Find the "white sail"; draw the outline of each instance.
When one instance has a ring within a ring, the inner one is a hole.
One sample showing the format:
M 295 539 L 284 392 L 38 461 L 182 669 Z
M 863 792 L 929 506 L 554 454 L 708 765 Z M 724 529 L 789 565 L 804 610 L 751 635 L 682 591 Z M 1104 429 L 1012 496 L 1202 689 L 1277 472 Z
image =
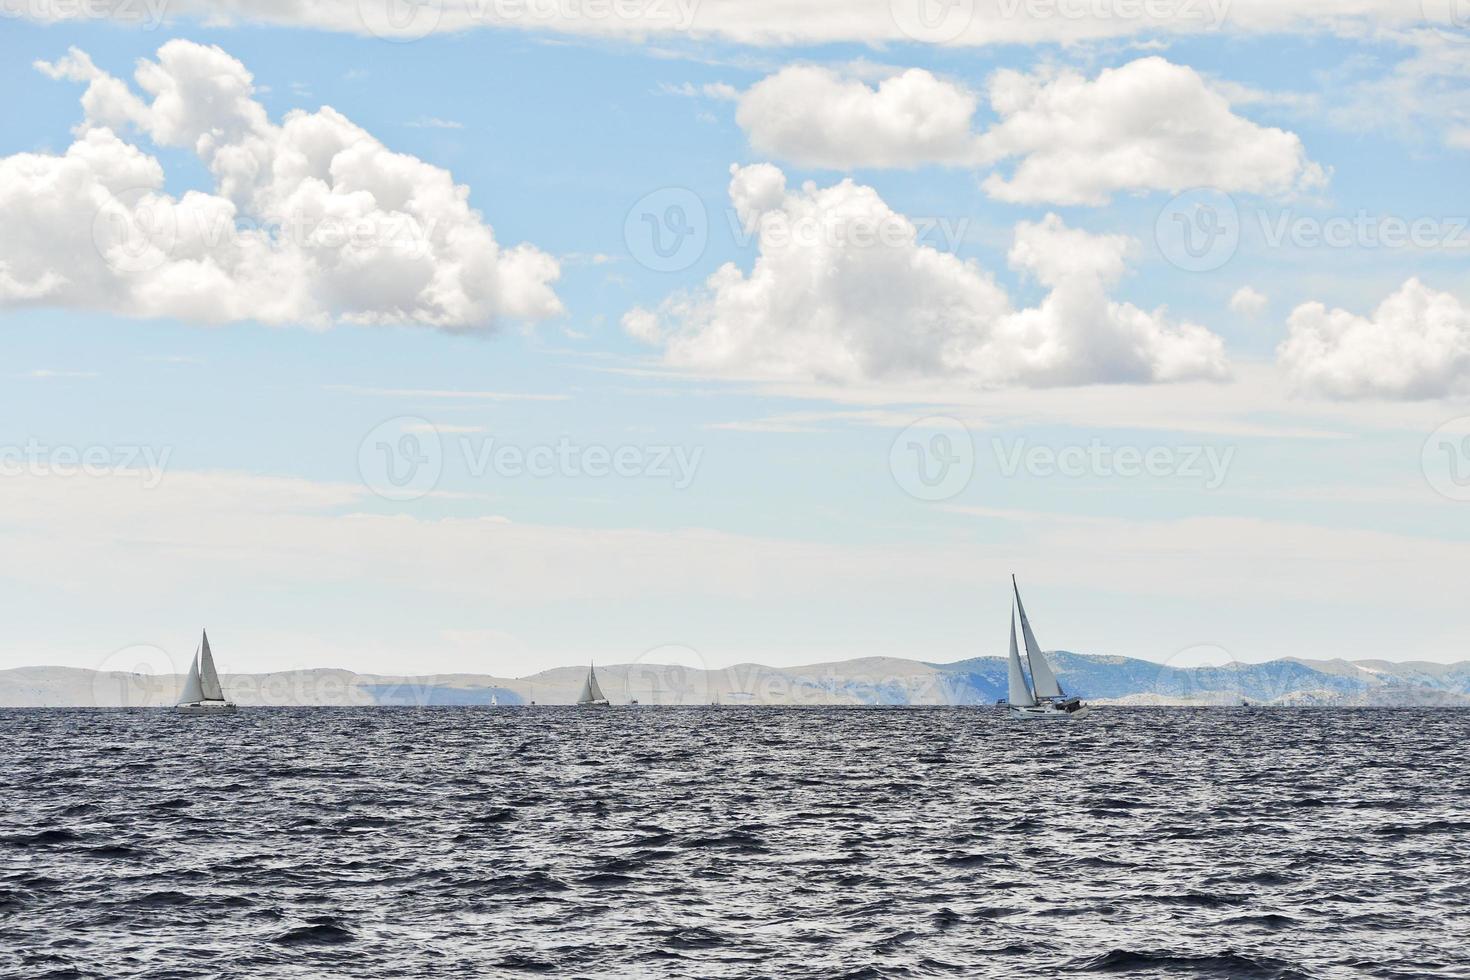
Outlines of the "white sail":
M 1013 610 L 1010 627 L 1008 698 L 1008 703 L 1012 705 L 1033 706 L 1036 702 L 1029 687 L 1023 671 L 1017 645 L 1014 610 Z
M 595 668 L 589 666 L 589 673 L 577 703 L 589 703 L 606 699 L 601 689 L 595 674 Z
M 1030 625 L 1020 598 L 1018 588 L 1013 575 L 1013 587 L 1029 664 L 1036 698 L 1063 697 L 1062 691 L 1055 675 L 1040 649 Z
M 181 704 L 197 703 L 203 700 L 203 696 L 199 668 L 198 650 L 191 663 L 191 667 L 186 679 L 184 689 L 179 702 Z
M 211 653 L 206 631 L 202 639 L 201 650 L 199 656 L 199 678 L 202 694 L 201 700 L 224 700 L 224 696 Z

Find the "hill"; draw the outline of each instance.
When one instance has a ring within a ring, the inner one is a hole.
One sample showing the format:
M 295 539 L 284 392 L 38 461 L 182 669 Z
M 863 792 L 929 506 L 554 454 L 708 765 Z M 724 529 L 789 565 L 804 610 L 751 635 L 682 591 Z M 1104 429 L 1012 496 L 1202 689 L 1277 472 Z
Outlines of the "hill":
M 1101 704 L 1238 705 L 1243 700 L 1262 705 L 1381 706 L 1470 706 L 1470 661 L 1447 665 L 1418 662 L 1281 660 L 1223 667 L 1177 668 L 1137 659 L 1056 651 L 1048 654 L 1066 691 Z M 980 657 L 945 665 L 898 658 L 868 658 L 781 669 L 749 663 L 707 671 L 672 665 L 612 665 L 597 668 L 602 688 L 615 703 L 678 705 L 733 704 L 770 705 L 936 705 L 991 704 L 1005 695 L 1006 663 L 1001 657 Z M 516 679 L 473 674 L 423 676 L 360 674 L 336 668 L 223 676 L 227 695 L 242 705 L 355 706 L 385 705 L 568 704 L 576 699 L 587 668 L 561 667 Z M 172 705 L 183 685 L 181 676 L 119 673 L 60 667 L 27 667 L 0 671 L 0 707 L 138 707 Z

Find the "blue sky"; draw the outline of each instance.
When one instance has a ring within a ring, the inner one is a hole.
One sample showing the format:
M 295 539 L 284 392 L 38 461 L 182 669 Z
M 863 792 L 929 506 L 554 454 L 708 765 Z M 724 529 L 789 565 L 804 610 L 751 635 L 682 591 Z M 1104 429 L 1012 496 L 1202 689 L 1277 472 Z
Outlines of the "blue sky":
M 1035 44 L 914 44 L 857 18 L 841 43 L 812 43 L 828 28 L 791 27 L 792 43 L 749 44 L 707 3 L 700 35 L 586 37 L 576 29 L 475 26 L 399 44 L 306 16 L 208 27 L 208 4 L 185 4 L 158 30 L 112 21 L 53 21 L 41 6 L 1 32 L 0 213 L 14 233 L 0 251 L 5 564 L 3 665 L 109 666 L 141 644 L 183 661 L 203 623 L 226 671 L 310 666 L 519 675 L 566 662 L 625 662 L 674 643 L 714 666 L 885 655 L 942 661 L 1004 653 L 1008 573 L 1018 573 L 1044 646 L 1167 660 L 1215 643 L 1243 662 L 1280 656 L 1464 660 L 1457 581 L 1470 531 L 1470 285 L 1462 96 L 1470 50 L 1452 28 L 1363 7 L 1361 25 L 1257 24 L 1258 6 L 1238 3 L 1239 22 L 1209 33 L 1107 27 L 1105 40 L 1067 36 L 1090 22 L 1041 25 Z M 445 305 L 399 291 L 419 266 L 390 251 L 370 272 L 312 278 L 276 243 L 272 276 L 231 264 L 209 291 L 177 241 L 147 269 L 121 268 L 96 245 L 103 163 L 78 191 L 60 157 L 104 128 L 118 160 L 154 159 L 167 200 L 232 197 L 217 177 L 237 166 L 212 148 L 268 145 L 273 176 L 233 196 L 242 228 L 302 199 L 283 119 L 329 107 L 350 122 L 324 198 L 351 210 L 351 166 L 369 168 L 373 214 L 393 213 L 389 177 L 402 165 L 416 187 L 447 171 L 474 211 L 423 204 L 458 233 L 493 233 L 495 259 L 436 240 L 426 263 L 479 298 Z M 1240 242 L 1217 268 L 1180 269 L 1169 209 L 1193 207 L 1209 184 L 1227 184 Z M 740 213 L 812 221 L 822 235 L 904 215 L 925 231 L 891 247 L 756 240 L 739 232 Z M 709 230 L 673 272 L 651 267 L 648 228 L 693 194 Z M 147 93 L 133 72 L 141 61 L 162 65 L 181 102 L 80 103 L 89 86 Z M 200 88 L 240 71 L 266 120 L 240 123 Z M 1018 111 L 994 102 L 1001 71 L 1034 100 Z M 1373 236 L 1418 222 L 1420 247 L 1385 247 Z M 1024 163 L 1043 175 L 1032 189 L 995 190 Z M 519 460 L 559 450 L 547 476 L 520 472 Z M 557 271 L 505 259 L 521 243 Z M 1339 248 L 1312 238 L 1332 221 L 1348 235 Z M 907 103 L 882 87 L 913 69 Z M 594 472 L 622 451 L 625 474 Z M 410 487 L 388 479 L 418 461 Z

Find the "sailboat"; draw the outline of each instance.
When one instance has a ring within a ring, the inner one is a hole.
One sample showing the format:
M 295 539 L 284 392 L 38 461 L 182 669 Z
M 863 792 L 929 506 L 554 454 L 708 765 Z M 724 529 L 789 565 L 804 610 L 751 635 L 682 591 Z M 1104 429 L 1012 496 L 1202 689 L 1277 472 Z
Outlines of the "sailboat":
M 595 666 L 589 665 L 589 673 L 577 702 L 578 706 L 609 706 L 610 702 L 602 692 L 595 673 Z
M 1038 645 L 1026 614 L 1013 576 L 1015 604 L 1011 615 L 1008 684 L 1008 702 L 1011 718 L 1033 720 L 1077 720 L 1087 716 L 1092 709 L 1077 697 L 1065 695 L 1050 665 Z M 1028 681 L 1017 646 L 1016 621 L 1018 612 L 1031 676 Z
M 196 715 L 211 715 L 232 713 L 236 711 L 236 704 L 225 699 L 210 649 L 209 642 L 205 630 L 200 646 L 196 651 L 177 709 L 181 714 Z

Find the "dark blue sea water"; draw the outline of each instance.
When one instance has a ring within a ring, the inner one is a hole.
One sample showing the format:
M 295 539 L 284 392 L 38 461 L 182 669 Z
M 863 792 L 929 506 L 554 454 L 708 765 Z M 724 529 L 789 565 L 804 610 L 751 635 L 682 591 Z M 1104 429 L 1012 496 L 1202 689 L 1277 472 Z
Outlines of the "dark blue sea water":
M 0 977 L 328 977 L 790 978 L 1029 977 L 1470 977 L 1470 711 L 1101 709 L 1081 724 L 1018 724 L 989 709 L 726 709 L 251 709 L 230 718 L 183 719 L 167 711 L 0 711 Z

